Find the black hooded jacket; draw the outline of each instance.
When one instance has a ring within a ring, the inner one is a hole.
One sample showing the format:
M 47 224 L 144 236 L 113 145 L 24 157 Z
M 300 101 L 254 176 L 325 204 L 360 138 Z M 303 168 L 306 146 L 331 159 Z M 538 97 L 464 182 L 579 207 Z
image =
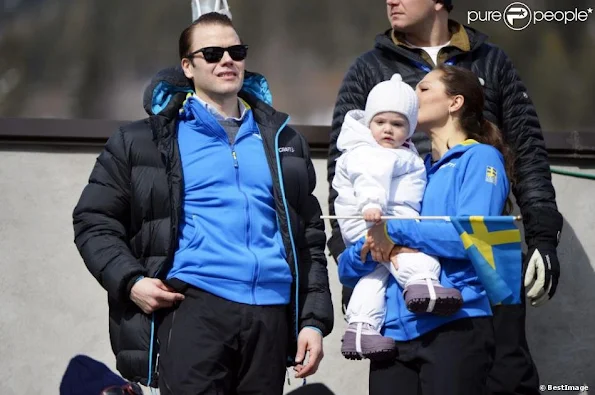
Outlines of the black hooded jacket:
M 455 48 L 450 54 L 448 63 L 464 67 L 471 70 L 484 81 L 485 105 L 484 117 L 499 127 L 506 141 L 515 154 L 515 176 L 517 182 L 513 185 L 513 193 L 520 208 L 523 219 L 527 244 L 532 247 L 543 242 L 556 248 L 563 220 L 557 209 L 547 154 L 537 114 L 525 86 L 519 77 L 511 61 L 501 49 L 487 42 L 487 36 L 469 27 L 464 27 L 470 42 L 470 51 L 465 51 Z M 355 109 L 364 109 L 368 94 L 375 85 L 390 78 L 395 73 L 401 74 L 403 80 L 414 88 L 433 67 L 418 52 L 395 44 L 390 30 L 377 36 L 374 49 L 358 57 L 347 72 L 339 91 L 333 116 L 328 159 L 329 205 L 330 214 L 334 216 L 334 202 L 338 194 L 332 187 L 335 170 L 335 162 L 340 155 L 336 144 L 346 112 Z M 345 248 L 337 221 L 332 220 L 332 235 L 327 244 L 335 260 Z M 423 133 L 417 132 L 411 138 L 421 154 L 425 156 L 430 150 L 430 142 Z
M 144 314 L 129 298 L 130 289 L 138 275 L 161 278 L 167 274 L 177 248 L 179 227 L 182 216 L 183 176 L 177 140 L 176 117 L 190 86 L 180 69 L 176 68 L 159 73 L 145 92 L 144 105 L 151 117 L 124 126 L 110 138 L 98 159 L 73 214 L 76 245 L 88 269 L 107 291 L 109 306 L 109 326 L 111 345 L 117 361 L 117 368 L 126 379 L 156 386 L 155 359 L 158 351 L 155 347 L 155 317 Z M 293 275 L 292 300 L 288 308 L 290 312 L 288 364 L 292 365 L 296 350 L 297 332 L 306 326 L 316 326 L 326 336 L 332 331 L 333 314 L 324 249 L 326 238 L 319 203 L 313 194 L 316 178 L 307 143 L 301 135 L 286 125 L 288 116 L 275 110 L 250 92 L 259 94 L 268 91 L 261 76 L 249 73 L 246 78 L 257 89 L 245 89 L 239 95 L 250 104 L 260 130 L 273 181 L 275 203 L 288 263 Z M 278 153 L 277 146 L 293 147 Z

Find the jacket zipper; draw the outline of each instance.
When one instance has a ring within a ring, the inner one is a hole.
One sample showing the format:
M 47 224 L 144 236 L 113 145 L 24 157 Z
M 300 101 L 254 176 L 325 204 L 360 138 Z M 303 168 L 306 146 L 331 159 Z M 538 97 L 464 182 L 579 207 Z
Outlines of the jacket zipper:
M 173 222 L 174 215 L 180 218 L 180 209 L 176 208 L 171 205 L 173 199 L 171 199 L 173 193 L 171 173 L 171 161 L 169 155 L 169 153 L 174 150 L 173 146 L 170 146 L 170 152 L 164 153 L 160 148 L 161 158 L 165 160 L 165 169 L 167 177 L 168 189 L 170 197 L 171 213 Z M 160 353 L 157 354 L 157 360 L 155 365 L 155 369 L 153 369 L 152 358 L 153 360 L 153 345 L 159 341 L 153 338 L 155 331 L 155 312 L 151 316 L 151 343 L 149 349 L 149 354 L 148 383 L 150 386 L 152 379 L 152 371 L 155 370 L 156 372 L 159 364 Z M 178 231 L 177 227 L 171 227 L 172 235 L 170 235 L 170 245 L 166 260 L 164 260 L 158 268 L 153 276 L 153 277 L 158 279 L 165 265 L 165 262 L 172 262 L 174 253 L 173 246 L 178 235 Z M 168 348 L 171 338 L 171 330 L 173 327 L 173 319 L 172 320 L 172 326 L 168 335 Z M 172 144 L 177 144 L 176 138 L 172 138 L 173 142 Z M 168 382 L 164 384 L 169 388 Z M 155 127 L 151 122 L 151 128 Z M 174 135 L 177 134 L 177 130 L 175 130 Z M 175 312 L 173 318 L 175 317 Z
M 168 264 L 172 262 L 175 252 L 173 247 L 178 236 L 178 231 L 179 223 L 176 227 L 172 226 L 171 230 L 169 250 L 166 258 L 157 269 L 153 277 L 158 278 L 163 270 L 167 261 Z M 170 201 L 170 205 L 172 205 L 170 209 L 172 221 L 173 224 L 173 218 L 180 218 L 180 210 L 172 206 L 173 199 L 172 199 L 174 191 L 172 185 L 171 168 L 170 159 L 168 155 L 164 155 L 166 159 L 166 164 L 165 162 L 168 185 Z M 177 191 L 180 195 L 181 198 L 181 191 Z M 174 144 L 178 144 L 176 143 L 174 138 Z
M 418 68 L 427 73 L 431 72 L 432 68 L 427 64 L 425 64 L 421 62 L 413 60 L 410 61 Z M 445 61 L 444 64 L 449 65 L 455 65 L 454 59 L 456 55 L 451 58 Z
M 232 145 L 226 144 L 230 147 L 236 175 L 236 184 L 239 191 L 244 197 L 245 201 L 246 234 L 246 248 L 251 252 L 254 257 L 254 262 L 255 262 L 253 271 L 251 293 L 252 303 L 256 304 L 255 290 L 258 279 L 259 267 L 259 263 L 258 258 L 255 254 L 250 247 L 251 234 L 250 211 L 249 201 L 247 195 L 242 191 L 240 183 L 239 174 L 239 162 L 237 158 L 237 154 L 235 150 L 235 143 Z
M 293 235 L 292 230 L 290 215 L 285 194 L 284 184 L 279 149 L 279 137 L 282 130 L 286 127 L 290 120 L 289 116 L 278 130 L 275 136 L 275 151 L 281 194 L 282 199 L 287 220 L 287 224 L 294 260 L 295 282 L 296 280 L 295 293 L 295 335 L 297 340 L 299 333 L 299 316 L 298 312 L 299 304 L 299 273 L 297 261 L 298 258 Z
M 171 339 L 172 335 L 173 327 L 175 320 L 177 310 L 178 309 L 174 310 L 172 318 L 171 325 L 168 333 L 167 346 L 168 352 L 170 348 Z M 162 378 L 163 381 L 166 387 L 169 391 L 173 393 L 168 383 Z

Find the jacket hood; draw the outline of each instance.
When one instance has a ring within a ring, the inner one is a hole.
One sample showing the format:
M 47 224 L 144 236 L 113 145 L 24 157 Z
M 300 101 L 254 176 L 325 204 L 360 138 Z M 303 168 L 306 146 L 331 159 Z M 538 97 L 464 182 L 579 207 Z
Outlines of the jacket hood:
M 337 147 L 340 152 L 347 151 L 362 145 L 375 146 L 380 146 L 373 137 L 370 129 L 365 124 L 365 114 L 363 110 L 350 110 L 345 116 L 343 124 L 337 142 Z
M 180 66 L 163 69 L 154 76 L 149 84 L 145 89 L 143 97 L 143 106 L 148 115 L 163 115 L 167 117 L 176 117 L 186 98 L 188 93 L 194 92 L 192 82 L 184 74 Z M 272 97 L 267 80 L 263 75 L 246 70 L 243 85 L 241 92 L 253 96 L 269 105 L 272 105 Z
M 417 56 L 417 54 L 400 47 L 395 44 L 392 38 L 392 29 L 388 29 L 383 33 L 377 35 L 375 41 L 375 48 L 384 51 L 401 54 L 412 55 Z M 483 44 L 487 41 L 488 37 L 486 34 L 482 33 L 477 30 L 465 25 L 464 28 L 469 38 L 471 51 L 478 49 Z

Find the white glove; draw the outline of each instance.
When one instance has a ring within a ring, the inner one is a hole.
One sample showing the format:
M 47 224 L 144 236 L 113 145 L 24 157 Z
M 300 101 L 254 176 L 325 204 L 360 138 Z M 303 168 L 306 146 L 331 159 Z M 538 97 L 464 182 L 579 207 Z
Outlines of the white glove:
M 556 290 L 560 271 L 559 264 L 555 253 L 541 251 L 535 247 L 530 253 L 524 278 L 524 284 L 526 291 L 526 295 L 532 306 L 537 307 L 543 304 L 552 297 Z

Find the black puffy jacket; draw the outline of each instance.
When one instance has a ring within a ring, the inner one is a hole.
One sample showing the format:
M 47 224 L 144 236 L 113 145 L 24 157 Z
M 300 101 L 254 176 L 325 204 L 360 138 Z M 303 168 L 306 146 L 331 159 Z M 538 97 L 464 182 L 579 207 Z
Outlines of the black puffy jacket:
M 541 242 L 556 247 L 562 226 L 562 218 L 557 209 L 547 154 L 537 114 L 525 86 L 519 77 L 511 61 L 501 49 L 487 42 L 487 36 L 471 28 L 464 26 L 470 47 L 468 51 L 450 47 L 447 63 L 470 69 L 484 81 L 485 105 L 485 118 L 497 125 L 501 130 L 506 141 L 516 155 L 515 168 L 517 183 L 513 185 L 513 193 L 520 208 L 523 219 L 527 244 L 532 247 Z M 347 72 L 339 91 L 333 117 L 328 160 L 329 206 L 330 215 L 334 215 L 334 202 L 338 193 L 331 187 L 335 171 L 335 162 L 340 155 L 336 144 L 346 112 L 355 109 L 364 109 L 368 93 L 377 83 L 390 79 L 393 74 L 400 73 L 405 82 L 414 88 L 432 67 L 420 54 L 418 50 L 395 44 L 391 30 L 377 36 L 374 49 L 358 57 Z M 335 260 L 345 248 L 337 221 L 332 220 L 332 235 L 327 244 Z M 425 134 L 416 131 L 412 139 L 422 156 L 430 151 L 430 142 Z M 451 21 L 451 26 L 461 26 Z
M 152 353 L 152 370 L 148 369 L 152 339 L 155 333 L 153 317 L 145 315 L 128 297 L 134 279 L 141 275 L 160 278 L 167 273 L 177 247 L 182 206 L 183 176 L 177 140 L 176 116 L 186 93 L 176 93 L 159 114 L 123 127 L 110 138 L 98 159 L 73 214 L 76 245 L 88 269 L 107 291 L 109 304 L 109 325 L 111 345 L 117 361 L 117 368 L 124 378 L 146 384 L 157 385 L 155 366 L 156 348 Z M 303 137 L 285 124 L 288 116 L 277 111 L 252 95 L 243 92 L 239 95 L 250 104 L 260 130 L 274 185 L 275 204 L 287 257 L 294 279 L 292 286 L 291 315 L 288 354 L 290 365 L 296 350 L 297 331 L 306 326 L 316 326 L 325 336 L 331 332 L 334 318 L 324 251 L 326 238 L 318 200 L 313 195 L 316 178 L 307 143 Z M 150 87 L 164 81 L 179 87 L 188 83 L 178 69 L 170 69 L 156 78 Z M 276 145 L 293 148 L 277 152 Z M 153 107 L 149 102 L 144 104 L 149 113 Z M 151 87 L 145 98 L 151 98 L 153 91 Z M 298 282 L 299 287 L 297 299 L 294 290 Z

